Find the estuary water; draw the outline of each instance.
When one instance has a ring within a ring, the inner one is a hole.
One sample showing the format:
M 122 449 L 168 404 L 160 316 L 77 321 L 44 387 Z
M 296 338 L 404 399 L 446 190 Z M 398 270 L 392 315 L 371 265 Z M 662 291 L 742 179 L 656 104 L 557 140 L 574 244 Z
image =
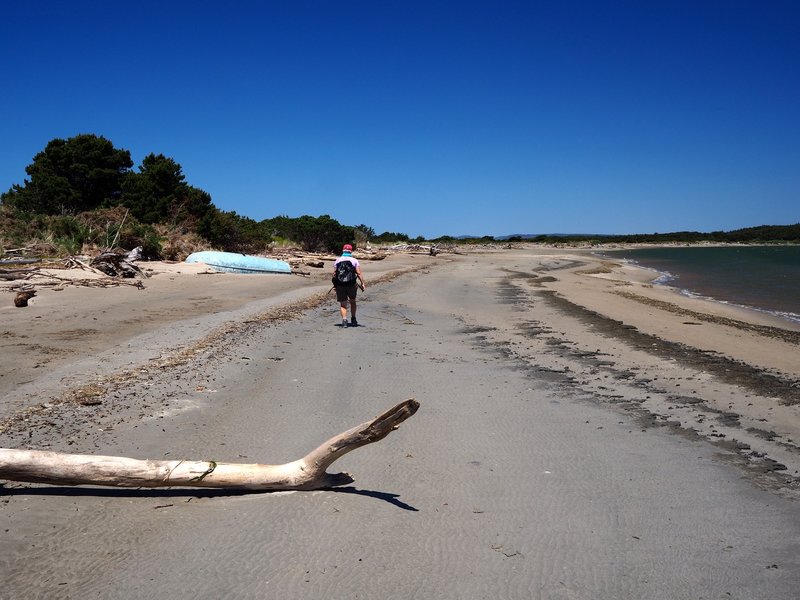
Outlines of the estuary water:
M 680 288 L 684 293 L 706 297 L 719 301 L 748 307 L 769 312 L 796 322 L 800 322 L 800 246 L 727 246 L 723 247 L 665 247 L 603 252 L 606 256 L 625 259 L 662 273 L 656 282 Z

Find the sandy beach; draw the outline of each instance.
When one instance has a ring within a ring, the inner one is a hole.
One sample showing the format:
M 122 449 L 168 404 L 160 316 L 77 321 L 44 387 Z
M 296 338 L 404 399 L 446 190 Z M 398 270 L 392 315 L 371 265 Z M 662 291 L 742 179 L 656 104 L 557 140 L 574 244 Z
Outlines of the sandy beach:
M 676 599 L 680 598 L 797 599 L 800 570 L 800 325 L 764 314 L 683 295 L 650 283 L 653 273 L 577 249 L 522 247 L 477 248 L 459 255 L 396 254 L 362 264 L 368 288 L 359 301 L 359 328 L 342 328 L 330 286 L 329 264 L 306 277 L 210 274 L 198 266 L 157 264 L 141 289 L 133 286 L 42 288 L 26 308 L 15 308 L 6 284 L 0 290 L 2 368 L 0 372 L 0 447 L 153 458 L 178 458 L 277 464 L 297 459 L 326 439 L 412 396 L 421 403 L 420 411 L 386 439 L 347 455 L 333 466 L 354 475 L 354 485 L 329 491 L 264 493 L 213 492 L 186 488 L 156 490 L 50 486 L 0 481 L 0 598 L 407 598 Z

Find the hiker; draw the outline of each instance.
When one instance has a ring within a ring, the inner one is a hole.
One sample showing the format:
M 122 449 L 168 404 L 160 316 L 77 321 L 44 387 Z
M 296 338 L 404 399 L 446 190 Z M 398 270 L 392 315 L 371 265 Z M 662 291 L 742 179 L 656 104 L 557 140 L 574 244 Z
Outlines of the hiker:
M 342 327 L 347 327 L 347 305 L 349 300 L 351 315 L 350 326 L 358 327 L 356 316 L 356 304 L 357 286 L 363 291 L 365 286 L 359 261 L 352 256 L 352 245 L 346 243 L 343 247 L 342 254 L 334 263 L 332 282 L 336 290 L 337 301 L 339 301 L 342 320 Z

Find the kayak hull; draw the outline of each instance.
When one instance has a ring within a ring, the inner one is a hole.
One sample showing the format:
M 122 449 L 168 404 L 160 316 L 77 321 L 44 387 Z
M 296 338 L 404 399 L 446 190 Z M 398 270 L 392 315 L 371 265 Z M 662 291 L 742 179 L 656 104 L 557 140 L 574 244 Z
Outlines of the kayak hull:
M 185 263 L 203 263 L 216 271 L 232 273 L 251 274 L 259 274 L 274 273 L 291 274 L 291 267 L 287 262 L 269 258 L 228 252 L 214 251 L 203 251 L 191 254 L 186 258 Z

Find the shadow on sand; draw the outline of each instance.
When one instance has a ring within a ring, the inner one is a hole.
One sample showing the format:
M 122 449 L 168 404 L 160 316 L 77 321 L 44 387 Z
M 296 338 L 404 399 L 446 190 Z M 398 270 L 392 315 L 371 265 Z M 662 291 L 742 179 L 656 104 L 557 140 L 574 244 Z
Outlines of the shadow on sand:
M 56 496 L 79 497 L 134 498 L 201 498 L 232 497 L 259 494 L 271 494 L 277 492 L 269 491 L 225 489 L 204 489 L 174 488 L 170 489 L 128 488 L 77 487 L 63 486 L 35 487 L 9 487 L 0 483 L 0 496 Z M 315 491 L 323 491 L 336 493 L 360 495 L 384 501 L 404 510 L 417 512 L 418 509 L 399 500 L 400 495 L 372 490 L 364 490 L 353 487 L 340 487 L 338 488 L 323 488 Z

